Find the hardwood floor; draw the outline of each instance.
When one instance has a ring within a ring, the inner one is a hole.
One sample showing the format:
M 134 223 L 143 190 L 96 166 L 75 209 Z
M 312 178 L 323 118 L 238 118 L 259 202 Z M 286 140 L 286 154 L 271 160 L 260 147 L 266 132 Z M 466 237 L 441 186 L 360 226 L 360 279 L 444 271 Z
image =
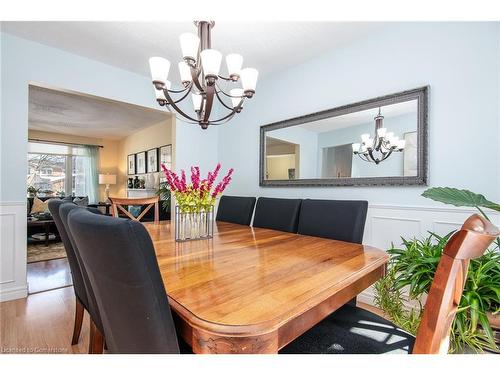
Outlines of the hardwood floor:
M 88 349 L 89 333 L 89 319 L 87 313 L 85 313 L 80 339 L 77 345 L 71 346 L 75 305 L 75 298 L 72 286 L 30 295 L 27 298 L 0 303 L 0 326 L 2 327 L 0 335 L 0 353 L 81 353 L 86 353 Z
M 27 264 L 27 276 L 29 288 L 29 293 L 31 294 L 72 285 L 71 275 L 69 265 L 67 258 L 31 263 Z
M 0 326 L 2 327 L 0 335 L 0 353 L 62 353 L 87 353 L 89 338 L 89 316 L 85 313 L 80 339 L 77 345 L 71 346 L 75 303 L 75 298 L 72 286 L 30 295 L 24 299 L 0 303 Z M 359 302 L 358 305 L 376 313 L 381 311 L 373 307 Z

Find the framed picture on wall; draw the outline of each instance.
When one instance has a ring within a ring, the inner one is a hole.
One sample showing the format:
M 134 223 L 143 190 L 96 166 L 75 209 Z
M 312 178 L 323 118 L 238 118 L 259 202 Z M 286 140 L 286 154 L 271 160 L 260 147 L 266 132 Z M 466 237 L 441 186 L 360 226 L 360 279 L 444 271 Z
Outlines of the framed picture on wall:
M 159 148 L 159 152 L 160 164 L 164 164 L 166 168 L 171 169 L 172 167 L 172 145 L 170 144 L 168 145 L 162 146 Z
M 142 174 L 146 173 L 146 152 L 140 152 L 135 155 L 136 157 L 136 174 Z
M 128 175 L 132 175 L 136 174 L 136 163 L 135 154 L 132 154 L 127 156 L 127 165 Z
M 153 148 L 155 149 L 151 149 L 146 152 L 147 156 L 147 172 L 149 173 L 158 172 L 158 148 Z

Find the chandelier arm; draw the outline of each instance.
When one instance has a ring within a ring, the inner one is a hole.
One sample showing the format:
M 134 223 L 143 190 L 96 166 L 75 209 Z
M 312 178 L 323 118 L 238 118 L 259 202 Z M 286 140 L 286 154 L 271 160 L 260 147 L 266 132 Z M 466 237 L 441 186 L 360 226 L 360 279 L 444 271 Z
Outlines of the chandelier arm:
M 386 159 L 392 154 L 393 150 L 391 149 L 388 153 L 384 154 L 384 156 L 381 161 L 385 160 Z
M 176 100 L 173 100 L 173 103 L 178 103 L 182 101 L 191 93 L 191 88 L 188 92 L 187 90 L 186 93 L 180 98 Z M 171 92 L 170 90 L 169 92 Z
M 218 92 L 220 92 L 226 96 L 232 98 L 243 98 L 247 96 L 234 96 L 225 92 L 217 83 L 216 86 L 218 88 Z
M 182 121 L 189 124 L 194 124 L 199 125 L 199 123 L 197 122 L 189 121 L 181 117 L 177 116 L 177 113 L 171 110 L 171 109 L 167 103 L 165 106 L 165 107 L 168 112 L 174 115 L 174 117 L 180 121 Z
M 212 108 L 214 96 L 215 94 L 215 89 L 214 85 L 210 85 L 212 86 L 207 86 L 206 91 L 206 99 L 204 111 L 203 122 L 208 123 Z
M 197 120 L 196 120 L 185 113 L 176 105 L 175 101 L 173 101 L 168 92 L 169 91 L 165 92 L 165 95 L 167 99 L 168 105 L 170 105 L 182 116 L 191 121 L 197 122 Z
M 190 90 L 192 86 L 192 82 L 190 82 L 189 85 L 185 86 L 182 90 L 169 90 L 167 89 L 169 93 L 182 93 L 189 89 Z M 163 90 L 165 90 L 164 88 Z
M 233 81 L 234 83 L 234 80 L 229 77 L 225 77 L 220 75 L 218 75 L 218 79 L 219 78 L 226 81 Z
M 219 95 L 219 93 L 216 89 L 215 93 L 219 101 L 223 106 L 232 111 L 233 109 L 233 108 L 228 106 L 228 104 L 227 106 Z
M 235 108 L 227 115 L 223 117 L 216 120 L 210 121 L 210 124 L 218 123 L 225 120 L 229 120 L 232 117 L 237 113 L 236 108 Z
M 381 163 L 379 162 L 383 160 L 384 159 L 380 160 L 374 157 L 373 152 L 373 150 L 372 149 L 368 149 L 368 153 L 370 157 L 376 164 Z
M 192 79 L 192 83 L 197 87 L 200 92 L 204 92 L 205 91 L 203 87 L 198 78 L 198 77 L 200 73 L 200 69 L 196 67 L 197 68 L 190 66 L 191 75 Z M 199 58 L 198 59 L 199 61 Z
M 237 112 L 235 110 L 228 115 L 220 119 L 213 121 L 210 122 L 210 125 L 221 125 L 225 123 L 226 123 L 232 119 Z

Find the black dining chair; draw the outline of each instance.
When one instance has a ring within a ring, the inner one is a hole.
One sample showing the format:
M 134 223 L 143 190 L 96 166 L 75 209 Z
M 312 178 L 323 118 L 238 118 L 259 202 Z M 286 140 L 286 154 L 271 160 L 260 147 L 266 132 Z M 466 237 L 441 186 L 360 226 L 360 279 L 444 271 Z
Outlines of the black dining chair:
M 289 232 L 296 233 L 299 214 L 301 207 L 302 199 L 288 199 L 274 198 L 260 197 L 257 201 L 253 223 L 253 227 L 257 227 Z
M 217 213 L 216 220 L 220 221 L 249 226 L 251 221 L 256 200 L 256 197 L 251 197 L 231 196 L 223 195 L 220 199 Z
M 305 199 L 302 202 L 299 218 L 298 227 L 298 233 L 301 234 L 338 240 L 355 243 L 362 243 L 365 224 L 366 220 L 368 205 L 368 201 L 333 200 Z
M 160 273 L 152 241 L 147 231 L 141 223 L 135 221 L 101 215 L 99 217 L 83 210 L 76 210 L 69 213 L 68 224 L 88 274 L 96 299 L 103 324 L 108 352 L 128 354 L 137 353 L 179 353 L 179 346 L 175 328 L 166 293 Z
M 66 236 L 66 249 L 70 249 L 77 261 L 76 265 L 81 278 L 86 296 L 86 302 L 83 307 L 89 313 L 90 322 L 89 345 L 88 354 L 102 354 L 104 347 L 104 340 L 102 323 L 92 287 L 89 280 L 88 275 L 71 232 L 69 229 L 67 219 L 70 212 L 74 210 L 84 210 L 96 215 L 102 215 L 98 209 L 79 206 L 73 203 L 68 203 L 62 202 L 62 204 L 54 205 L 54 217 L 57 217 L 62 226 L 62 230 L 58 230 Z M 77 299 L 77 311 L 82 311 L 77 314 L 80 329 L 82 324 L 83 316 L 83 311 L 81 305 L 79 308 Z M 75 283 L 74 278 L 72 283 Z M 55 209 L 58 206 L 58 210 Z

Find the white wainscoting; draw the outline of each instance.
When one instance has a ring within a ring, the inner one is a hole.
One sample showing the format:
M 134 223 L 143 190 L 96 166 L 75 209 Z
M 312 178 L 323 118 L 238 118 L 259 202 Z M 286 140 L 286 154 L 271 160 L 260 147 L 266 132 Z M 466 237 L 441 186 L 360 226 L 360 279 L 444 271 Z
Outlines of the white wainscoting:
M 26 266 L 27 262 L 26 239 L 26 201 L 21 202 L 0 202 L 0 301 L 4 301 L 27 297 L 27 292 Z
M 384 250 L 389 249 L 392 242 L 396 247 L 401 244 L 401 236 L 410 239 L 414 237 L 421 238 L 428 235 L 429 231 L 442 235 L 448 233 L 461 227 L 466 218 L 477 211 L 473 209 L 466 209 L 442 206 L 442 208 L 430 207 L 399 206 L 381 205 L 370 205 L 368 211 L 363 243 L 367 245 L 371 245 Z M 370 287 L 364 291 L 358 296 L 358 300 L 366 303 L 373 304 L 373 289 Z M 500 225 L 500 213 L 487 211 L 489 217 L 496 225 Z

